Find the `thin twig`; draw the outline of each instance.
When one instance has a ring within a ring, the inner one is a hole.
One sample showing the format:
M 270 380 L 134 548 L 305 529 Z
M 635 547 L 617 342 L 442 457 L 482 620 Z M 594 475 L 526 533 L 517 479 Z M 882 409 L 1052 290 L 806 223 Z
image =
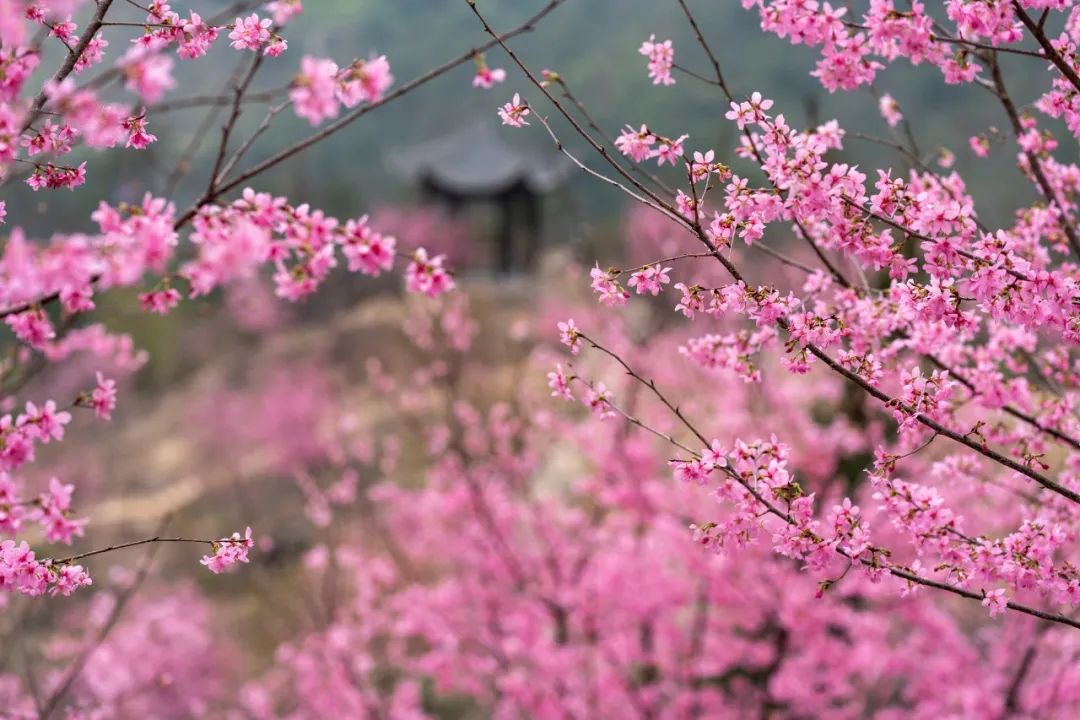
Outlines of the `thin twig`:
M 1017 0 L 1011 0 L 1014 12 L 1044 50 L 1045 55 L 1042 59 L 1048 59 L 1059 69 L 1062 74 L 1073 86 L 1075 90 L 1080 91 L 1080 76 L 1066 59 L 1062 57 L 1044 31 L 1045 13 L 1038 23 L 1034 22 Z M 1009 49 L 994 47 L 993 51 L 1006 51 Z
M 97 0 L 97 8 L 75 47 L 71 51 L 64 62 L 52 78 L 54 84 L 61 84 L 74 69 L 75 65 L 102 25 L 106 15 L 112 4 L 113 0 Z M 21 132 L 23 132 L 34 123 L 47 100 L 47 92 L 43 89 L 35 99 Z
M 223 539 L 212 540 L 175 537 L 164 537 L 157 536 L 114 545 L 61 559 L 50 561 L 55 565 L 64 565 L 87 558 L 119 550 L 153 543 L 176 542 L 213 545 L 218 544 L 226 544 L 236 542 L 244 542 L 243 540 Z

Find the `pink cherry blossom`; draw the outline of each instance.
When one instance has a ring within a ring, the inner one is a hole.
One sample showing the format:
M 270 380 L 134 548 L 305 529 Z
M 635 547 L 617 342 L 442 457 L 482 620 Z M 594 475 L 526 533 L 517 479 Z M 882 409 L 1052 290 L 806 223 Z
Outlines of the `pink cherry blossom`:
M 476 73 L 473 78 L 472 83 L 473 87 L 477 87 L 489 89 L 494 85 L 505 81 L 506 73 L 504 69 L 500 68 L 490 68 L 487 64 L 486 59 L 483 54 L 478 54 L 475 58 L 476 69 Z
M 524 119 L 530 112 L 530 108 L 522 102 L 519 94 L 515 93 L 511 101 L 503 105 L 498 111 L 499 116 L 504 124 L 513 127 L 522 127 L 530 124 Z
M 894 98 L 887 94 L 879 97 L 879 110 L 882 116 L 890 127 L 895 127 L 900 123 L 903 118 L 899 105 Z
M 654 85 L 672 85 L 677 81 L 670 75 L 674 62 L 674 52 L 671 39 L 661 42 L 657 42 L 653 34 L 647 41 L 643 42 L 639 49 L 639 53 L 645 56 L 649 59 L 648 67 L 650 80 L 651 78 Z
M 214 574 L 220 574 L 238 563 L 249 563 L 248 552 L 254 545 L 251 528 L 247 527 L 243 536 L 237 532 L 228 538 L 213 542 L 213 554 L 205 556 L 199 561 Z
M 274 25 L 281 26 L 286 24 L 303 12 L 304 8 L 301 0 L 271 0 L 271 2 L 266 3 L 264 7 L 270 13 Z
M 560 321 L 557 325 L 559 332 L 561 342 L 569 347 L 572 354 L 579 354 L 581 347 L 581 335 L 572 318 L 564 322 Z
M 97 417 L 106 420 L 111 420 L 112 412 L 116 409 L 117 397 L 116 384 L 114 380 L 105 378 L 99 371 L 97 374 L 97 384 L 90 396 L 90 403 Z
M 984 597 L 981 604 L 989 609 L 990 616 L 995 617 L 1004 613 L 1006 609 L 1006 598 L 1004 589 L 999 588 L 994 590 L 987 592 Z
M 443 266 L 445 256 L 441 255 L 429 258 L 425 249 L 419 248 L 413 254 L 412 259 L 405 270 L 406 289 L 412 292 L 434 297 L 454 289 L 455 285 L 453 278 Z
M 271 38 L 271 28 L 273 21 L 269 18 L 260 18 L 257 13 L 253 13 L 245 18 L 237 17 L 228 38 L 232 41 L 231 46 L 238 50 L 248 50 L 256 52 L 262 51 Z

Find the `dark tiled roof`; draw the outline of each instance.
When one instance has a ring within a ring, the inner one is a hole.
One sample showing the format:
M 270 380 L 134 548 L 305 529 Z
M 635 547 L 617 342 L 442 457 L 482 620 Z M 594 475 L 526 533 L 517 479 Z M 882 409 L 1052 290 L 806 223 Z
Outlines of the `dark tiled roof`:
M 546 193 L 558 186 L 568 176 L 569 162 L 552 148 L 551 153 L 542 153 L 514 146 L 506 141 L 506 131 L 487 121 L 478 121 L 465 126 L 453 133 L 407 147 L 390 151 L 386 158 L 388 165 L 397 172 L 412 181 L 426 180 L 451 192 L 483 195 L 497 193 L 523 181 L 532 192 Z

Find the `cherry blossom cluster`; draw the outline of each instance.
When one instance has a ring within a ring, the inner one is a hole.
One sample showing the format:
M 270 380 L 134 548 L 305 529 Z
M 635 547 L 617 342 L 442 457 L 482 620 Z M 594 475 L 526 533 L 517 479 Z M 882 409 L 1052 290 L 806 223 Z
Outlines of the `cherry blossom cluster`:
M 651 35 L 647 41 L 643 42 L 638 52 L 648 58 L 648 73 L 654 84 L 659 85 L 671 85 L 676 82 L 671 73 L 674 63 L 674 49 L 670 39 L 657 43 L 655 35 Z
M 511 101 L 506 103 L 498 109 L 498 114 L 503 124 L 513 127 L 522 127 L 529 124 L 525 119 L 531 112 L 527 103 L 523 102 L 519 94 L 515 93 Z
M 306 204 L 294 207 L 283 198 L 246 189 L 240 198 L 226 206 L 207 205 L 201 208 L 194 219 L 190 240 L 197 248 L 196 257 L 180 266 L 178 275 L 189 283 L 192 296 L 205 295 L 215 288 L 251 274 L 266 263 L 274 268 L 275 293 L 280 297 L 295 301 L 312 294 L 337 264 L 339 251 L 345 259 L 349 271 L 375 277 L 391 269 L 395 260 L 396 240 L 375 231 L 369 226 L 366 216 L 343 223 Z M 409 288 L 414 290 L 414 282 L 407 281 Z M 170 288 L 164 287 L 156 292 L 167 292 Z M 441 260 L 435 257 L 434 264 L 441 264 Z M 439 291 L 449 288 L 440 285 Z
M 77 412 L 107 420 L 116 415 L 119 374 L 145 362 L 129 338 L 97 324 L 77 326 L 112 288 L 138 288 L 142 308 L 162 315 L 216 291 L 299 300 L 312 294 L 343 259 L 349 271 L 379 277 L 401 256 L 408 295 L 392 314 L 401 334 L 335 366 L 311 347 L 281 366 L 258 352 L 247 389 L 189 388 L 200 450 L 241 484 L 265 483 L 249 496 L 305 510 L 304 546 L 280 591 L 306 620 L 274 630 L 275 662 L 248 678 L 197 593 L 174 586 L 128 604 L 140 578 L 114 574 L 118 591 L 93 597 L 89 619 L 65 624 L 37 674 L 0 671 L 0 706 L 33 717 L 43 707 L 105 717 L 176 715 L 238 717 L 428 717 L 450 702 L 489 717 L 1074 717 L 1080 709 L 1080 621 L 1080 396 L 1080 235 L 1076 226 L 1080 173 L 1060 135 L 1080 133 L 1080 9 L 1071 0 L 964 0 L 833 4 L 795 0 L 743 0 L 767 32 L 822 53 L 813 73 L 830 92 L 865 89 L 899 159 L 896 169 L 856 161 L 860 139 L 836 120 L 798 129 L 781 112 L 791 100 L 741 87 L 684 2 L 673 3 L 671 19 L 688 25 L 713 69 L 700 72 L 738 138 L 735 148 L 705 147 L 639 116 L 607 139 L 554 70 L 535 75 L 471 2 L 492 42 L 461 54 L 481 89 L 506 79 L 483 55 L 499 44 L 534 86 L 496 110 L 506 126 L 541 124 L 554 136 L 540 103 L 549 102 L 596 155 L 580 165 L 626 191 L 655 223 L 630 216 L 625 253 L 579 268 L 567 262 L 519 307 L 499 294 L 492 317 L 472 317 L 440 246 L 396 240 L 378 219 L 337 220 L 309 204 L 251 190 L 249 179 L 420 82 L 396 90 L 384 55 L 346 66 L 307 55 L 279 105 L 323 128 L 246 171 L 230 120 L 205 189 L 187 212 L 148 192 L 140 203 L 102 203 L 92 217 L 97 231 L 62 233 L 38 243 L 13 227 L 0 252 L 0 309 L 15 349 L 0 364 L 0 603 L 70 593 L 91 583 L 82 561 L 121 549 L 174 541 L 210 547 L 200 562 L 215 575 L 246 562 L 257 543 L 250 529 L 216 540 L 156 536 L 56 559 L 35 543 L 73 544 L 89 527 L 73 504 L 75 487 L 31 466 L 43 445 L 70 447 Z M 36 189 L 75 188 L 98 179 L 62 157 L 86 149 L 148 148 L 155 105 L 173 88 L 171 45 L 182 60 L 200 57 L 224 34 L 253 74 L 287 47 L 277 29 L 301 11 L 296 0 L 277 0 L 228 24 L 150 3 L 142 33 L 111 69 L 133 101 L 119 102 L 88 80 L 109 52 L 100 15 L 80 29 L 74 1 L 0 4 L 0 164 Z M 1016 156 L 1016 213 L 996 226 L 983 214 L 948 148 L 927 157 L 915 148 L 916 120 L 877 85 L 898 59 L 988 91 L 1000 106 L 1006 131 L 970 128 L 972 163 L 1003 146 Z M 641 47 L 653 85 L 672 85 L 673 46 L 652 37 Z M 1005 62 L 1047 72 L 1024 107 L 1009 92 Z M 68 69 L 30 90 L 46 41 L 70 49 Z M 78 370 L 70 395 L 53 375 L 40 388 L 33 373 L 41 360 Z M 260 589 L 214 600 L 244 605 Z M 244 328 L 275 326 L 273 313 Z M 246 83 L 228 102 L 238 114 Z
M 76 83 L 76 77 L 102 63 L 109 45 L 100 28 L 89 27 L 81 43 L 78 25 L 71 21 L 71 13 L 79 3 L 63 0 L 59 2 L 7 3 L 0 10 L 0 34 L 7 49 L 0 59 L 4 80 L 0 95 L 0 136 L 0 165 L 5 167 L 16 160 L 35 166 L 26 181 L 34 190 L 80 187 L 86 180 L 86 162 L 73 167 L 57 161 L 80 143 L 92 149 L 107 149 L 123 142 L 127 148 L 144 149 L 158 138 L 147 130 L 146 112 L 128 104 L 102 101 L 96 89 Z M 115 68 L 126 89 L 144 103 L 156 103 L 177 84 L 172 74 L 174 62 L 165 52 L 175 45 L 177 56 L 188 61 L 204 56 L 222 31 L 227 31 L 234 48 L 276 56 L 283 53 L 288 45 L 276 31 L 273 20 L 253 14 L 227 25 L 210 25 L 194 10 L 185 18 L 162 0 L 155 0 L 146 7 L 145 30 L 116 62 Z M 63 74 L 46 82 L 32 108 L 18 99 L 41 57 L 41 48 L 28 43 L 33 24 L 43 26 L 72 53 L 74 76 Z M 301 2 L 279 2 L 270 7 L 279 26 L 301 10 Z M 44 111 L 56 117 L 41 119 Z M 25 157 L 20 157 L 19 148 L 25 148 Z
M 279 29 L 304 10 L 300 0 L 277 0 L 242 16 L 204 18 L 194 9 L 180 9 L 160 0 L 145 4 L 95 3 L 92 9 L 76 0 L 0 3 L 0 175 L 24 181 L 35 190 L 78 189 L 93 178 L 93 160 L 71 162 L 68 157 L 86 150 L 144 150 L 158 139 L 151 129 L 156 109 L 175 87 L 173 50 L 182 61 L 203 58 L 222 35 L 235 50 L 252 54 L 247 77 L 229 100 L 236 105 L 205 192 L 189 210 L 179 214 L 172 200 L 145 193 L 141 202 L 101 203 L 91 217 L 97 232 L 58 233 L 42 241 L 27 237 L 19 226 L 12 227 L 0 250 L 0 315 L 17 342 L 17 351 L 0 365 L 5 415 L 0 416 L 0 468 L 4 474 L 5 589 L 40 594 L 47 587 L 64 594 L 90 581 L 80 567 L 67 561 L 39 560 L 18 534 L 28 520 L 40 524 L 46 542 L 66 542 L 82 534 L 86 521 L 73 514 L 70 486 L 55 480 L 47 492 L 31 493 L 25 466 L 35 461 L 37 445 L 61 440 L 73 408 L 85 408 L 104 421 L 113 418 L 119 391 L 114 373 L 131 373 L 147 361 L 127 335 L 110 333 L 101 323 L 80 323 L 98 308 L 100 295 L 116 288 L 139 288 L 138 301 L 143 310 L 164 315 L 176 309 L 185 298 L 197 298 L 233 284 L 252 283 L 264 269 L 272 274 L 276 296 L 293 300 L 309 297 L 343 256 L 350 271 L 376 277 L 391 269 L 398 253 L 395 238 L 372 229 L 365 216 L 342 223 L 316 209 L 248 189 L 234 199 L 228 191 L 245 187 L 232 174 L 254 138 L 229 155 L 234 124 L 243 98 L 262 62 L 282 55 L 288 46 Z M 338 114 L 340 108 L 380 102 L 393 81 L 386 56 L 373 56 L 340 69 L 331 61 L 304 56 L 292 87 L 279 93 L 313 124 Z M 453 289 L 454 281 L 444 256 L 418 246 L 403 254 L 406 289 L 433 297 Z M 79 393 L 29 403 L 17 397 L 39 370 L 39 362 L 78 376 Z M 247 558 L 251 535 L 217 542 L 203 563 L 216 573 Z M 65 63 L 34 86 L 35 73 L 46 56 L 43 42 L 65 45 Z M 109 55 L 122 42 L 104 35 L 135 34 L 107 68 Z M 117 15 L 134 9 L 142 12 L 133 22 Z M 7 217 L 7 205 L 0 200 L 0 222 Z
M 791 440 L 712 440 L 691 459 L 673 462 L 678 484 L 666 479 L 663 442 L 647 433 L 628 433 L 617 423 L 541 412 L 530 392 L 522 388 L 515 401 L 528 410 L 519 416 L 504 405 L 478 406 L 458 395 L 449 407 L 431 397 L 452 387 L 450 376 L 415 372 L 429 362 L 442 363 L 445 347 L 435 343 L 412 366 L 369 372 L 370 383 L 401 409 L 399 421 L 430 440 L 425 485 L 406 489 L 392 479 L 369 486 L 383 541 L 394 543 L 390 553 L 367 547 L 360 537 L 315 546 L 301 561 L 308 581 L 335 598 L 333 622 L 280 645 L 273 668 L 245 685 L 239 703 L 251 716 L 270 718 L 286 707 L 315 716 L 342 710 L 428 717 L 417 686 L 429 684 L 426 703 L 463 695 L 484 713 L 562 718 L 568 710 L 631 717 L 678 717 L 695 709 L 718 716 L 751 714 L 766 706 L 815 712 L 843 706 L 849 712 L 994 715 L 1013 702 L 1027 711 L 1060 712 L 1076 703 L 1072 693 L 1051 690 L 1074 682 L 1072 669 L 1059 676 L 1052 670 L 1077 646 L 1070 629 L 1042 634 L 1036 621 L 986 626 L 975 639 L 962 628 L 973 616 L 954 618 L 938 606 L 936 596 L 894 573 L 919 572 L 928 561 L 899 565 L 881 547 L 898 539 L 889 523 L 873 528 L 877 505 L 830 497 L 821 516 L 813 509 L 818 496 L 803 489 L 833 477 L 842 458 L 869 445 L 860 428 L 846 427 L 842 413 L 820 426 L 808 413 L 792 412 L 786 430 Z M 687 399 L 687 411 L 715 410 L 726 432 L 748 431 L 795 398 L 829 404 L 842 399 L 842 380 L 780 373 L 756 412 L 737 388 Z M 703 379 L 656 352 L 665 341 L 659 334 L 626 354 L 626 361 L 672 391 L 701 389 Z M 589 460 L 584 469 L 551 482 L 544 458 L 567 452 L 568 443 Z M 638 384 L 619 372 L 608 387 L 586 387 L 581 396 L 606 395 L 612 408 Z M 682 518 L 699 516 L 710 495 L 725 511 L 722 519 L 695 525 L 696 544 L 687 542 Z M 1040 647 L 1017 700 L 1009 700 L 1020 647 Z M 664 408 L 641 403 L 636 419 L 667 434 Z M 990 589 L 973 604 L 999 615 L 1008 600 L 1004 589 Z M 595 341 L 617 343 L 626 329 L 623 317 L 613 317 Z M 551 373 L 556 391 L 581 381 L 562 367 Z M 827 662 L 829 682 L 806 683 L 806 674 Z M 552 299 L 560 311 L 590 316 L 589 308 Z M 940 662 L 911 662 L 911 648 L 923 648 Z M 1033 545 L 1031 531 L 1009 544 L 1024 552 Z M 789 557 L 820 569 L 820 580 L 801 570 Z M 379 673 L 391 668 L 394 681 L 378 682 Z M 344 664 L 356 669 L 346 677 L 334 670 Z M 870 688 L 898 688 L 886 698 Z M 919 462 L 916 455 L 889 462 Z
M 213 625 L 213 604 L 188 584 L 174 584 L 139 592 L 142 579 L 138 572 L 116 570 L 108 586 L 99 588 L 86 605 L 62 609 L 61 623 L 71 630 L 45 639 L 41 648 L 58 663 L 43 675 L 41 686 L 29 684 L 13 673 L 0 676 L 0 699 L 9 717 L 21 719 L 38 716 L 40 703 L 50 703 L 65 712 L 121 717 L 161 713 L 164 708 L 179 716 L 205 715 L 220 701 L 226 690 L 227 665 L 235 659 L 235 649 L 220 637 Z
M 343 70 L 331 59 L 304 56 L 301 60 L 300 72 L 294 80 L 290 92 L 290 99 L 297 115 L 308 120 L 314 126 L 327 119 L 338 117 L 341 105 L 351 109 L 362 102 L 371 103 L 379 101 L 393 81 L 388 60 L 383 54 L 366 60 L 358 59 Z
M 10 539 L 0 540 L 0 588 L 6 593 L 15 592 L 30 596 L 38 596 L 46 594 L 68 596 L 77 589 L 93 584 L 90 577 L 82 565 L 58 564 L 48 560 L 38 560 L 34 552 L 25 541 L 18 543 Z
M 926 62 L 939 67 L 947 83 L 965 83 L 988 78 L 988 66 L 981 49 L 1010 48 L 1033 36 L 1042 50 L 1033 53 L 1055 72 L 1050 88 L 1034 105 L 1050 118 L 1062 118 L 1075 136 L 1080 130 L 1080 75 L 1074 50 L 1080 37 L 1080 17 L 1072 3 L 1047 3 L 1036 0 L 990 0 L 948 0 L 942 13 L 933 13 L 934 5 L 917 1 L 901 8 L 892 0 L 873 0 L 864 14 L 857 20 L 852 9 L 823 3 L 805 3 L 782 0 L 742 0 L 745 8 L 756 8 L 760 14 L 762 30 L 797 43 L 821 48 L 822 57 L 813 73 L 829 91 L 848 90 L 873 83 L 877 75 L 886 65 L 904 58 L 915 66 Z M 1052 36 L 1044 13 L 1061 12 L 1065 17 L 1058 35 Z M 897 118 L 896 102 L 884 95 L 881 106 L 888 118 Z
M 629 126 L 616 138 L 615 145 L 623 154 L 638 162 L 649 159 L 655 159 L 660 167 L 667 163 L 674 165 L 680 162 L 684 152 L 683 145 L 688 136 L 684 135 L 676 139 L 670 139 L 659 136 L 650 131 L 643 125 L 638 131 Z M 711 158 L 707 159 L 703 156 L 696 159 L 699 165 L 694 171 L 696 175 L 702 172 L 706 174 L 711 171 L 722 172 L 722 166 L 711 164 Z
M 248 553 L 254 544 L 251 528 L 247 527 L 243 536 L 236 532 L 229 538 L 212 542 L 213 555 L 204 555 L 200 562 L 215 574 L 219 574 L 238 563 L 249 563 Z
M 683 338 L 678 349 L 685 358 L 707 370 L 723 369 L 753 384 L 769 383 L 767 354 L 779 355 L 779 366 L 796 375 L 835 373 L 871 402 L 867 411 L 892 419 L 896 439 L 877 441 L 874 452 L 892 463 L 940 446 L 942 467 L 969 468 L 955 478 L 939 473 L 935 485 L 916 484 L 867 467 L 871 481 L 837 499 L 828 513 L 786 471 L 785 444 L 735 441 L 744 456 L 727 460 L 718 494 L 735 505 L 731 515 L 695 526 L 706 544 L 770 533 L 775 552 L 801 560 L 826 593 L 854 567 L 875 584 L 892 574 L 905 595 L 921 583 L 981 602 L 995 617 L 1008 608 L 1070 624 L 1064 608 L 1075 604 L 1075 537 L 1065 529 L 1080 513 L 1080 495 L 1072 469 L 1080 444 L 1070 347 L 1077 345 L 1080 246 L 1075 213 L 1080 168 L 1056 155 L 1058 140 L 1031 115 L 1016 112 L 994 48 L 1034 38 L 1061 91 L 1076 78 L 1070 37 L 1077 15 L 1070 3 L 949 2 L 946 22 L 933 19 L 922 2 L 900 11 L 888 0 L 873 0 L 859 24 L 845 18 L 853 9 L 815 3 L 746 1 L 743 6 L 760 10 L 763 28 L 793 41 L 822 47 L 823 57 L 814 73 L 831 92 L 872 84 L 879 69 L 899 58 L 938 65 L 949 83 L 980 80 L 998 99 L 1013 129 L 1021 180 L 1030 183 L 1040 200 L 1018 211 L 1012 224 L 994 229 L 984 224 L 948 150 L 939 153 L 937 170 L 918 160 L 903 175 L 886 168 L 866 171 L 835 156 L 850 143 L 836 120 L 803 131 L 791 127 L 771 99 L 756 91 L 743 99 L 733 96 L 718 65 L 715 84 L 741 137 L 734 154 L 751 166 L 745 171 L 715 162 L 716 149 L 684 150 L 690 138 L 669 139 L 646 125 L 628 125 L 613 143 L 630 165 L 652 160 L 684 169 L 685 186 L 672 190 L 645 173 L 642 182 L 609 159 L 635 198 L 673 219 L 704 246 L 704 252 L 689 252 L 629 269 L 593 267 L 591 285 L 601 305 L 619 309 L 632 297 L 619 278 L 640 295 L 658 296 L 679 272 L 669 262 L 699 258 L 672 287 L 682 295 L 674 309 L 693 324 L 709 325 L 705 333 Z M 987 475 L 1010 489 L 1031 488 L 1025 513 L 985 517 L 976 530 L 947 508 L 951 495 L 983 484 Z M 740 260 L 743 253 L 784 235 L 814 251 L 810 266 L 765 247 L 764 251 L 806 274 L 781 283 L 753 284 Z M 572 398 L 572 381 L 583 384 L 582 401 L 602 418 L 625 413 L 610 386 L 560 368 L 548 376 L 553 395 Z M 561 341 L 577 356 L 586 346 L 602 350 L 657 396 L 656 384 L 639 377 L 614 350 L 598 347 L 573 320 L 557 323 Z M 716 470 L 699 455 L 676 463 L 676 476 L 708 483 Z M 878 93 L 878 107 L 888 129 L 906 122 L 893 96 Z M 729 276 L 723 285 L 702 284 L 687 277 L 709 262 Z M 1056 42 L 1047 37 L 1052 11 L 1068 11 L 1066 33 Z M 545 94 L 571 120 L 576 107 Z M 1066 103 L 1057 102 L 1050 117 L 1063 117 Z M 918 158 L 895 136 L 906 158 Z M 674 401 L 664 402 L 686 424 Z M 711 61 L 716 56 L 699 34 Z

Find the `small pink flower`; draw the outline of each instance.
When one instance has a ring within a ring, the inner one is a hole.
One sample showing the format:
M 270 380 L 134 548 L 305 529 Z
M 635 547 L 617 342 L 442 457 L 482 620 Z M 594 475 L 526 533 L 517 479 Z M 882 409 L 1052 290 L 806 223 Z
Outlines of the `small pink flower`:
M 700 485 L 706 484 L 709 474 L 709 470 L 698 460 L 685 461 L 679 460 L 670 461 L 675 479 L 685 483 L 693 482 Z
M 164 288 L 164 289 L 143 293 L 139 295 L 139 302 L 141 307 L 145 310 L 161 315 L 166 315 L 179 304 L 181 297 L 180 292 L 174 288 Z
M 515 93 L 511 101 L 499 108 L 498 113 L 504 125 L 508 125 L 512 127 L 520 127 L 530 124 L 523 119 L 531 112 L 528 105 L 522 102 L 519 94 Z
M 274 25 L 280 26 L 284 25 L 303 12 L 303 5 L 301 0 L 273 0 L 267 3 L 264 7 L 271 15 Z
M 54 574 L 52 585 L 48 593 L 53 596 L 60 595 L 67 597 L 80 588 L 92 585 L 92 580 L 88 572 L 81 565 L 62 565 Z
M 902 121 L 903 117 L 899 105 L 894 98 L 885 93 L 879 100 L 879 110 L 882 116 L 890 127 L 895 127 Z
M 106 420 L 110 420 L 112 412 L 115 410 L 117 402 L 117 394 L 115 381 L 104 377 L 99 371 L 96 375 L 97 381 L 97 385 L 91 394 L 91 404 L 97 417 Z
M 254 13 L 246 18 L 236 18 L 233 28 L 228 37 L 232 41 L 231 46 L 238 50 L 247 50 L 258 52 L 271 38 L 270 28 L 273 21 L 269 18 L 260 19 L 258 15 Z
M 635 289 L 638 294 L 644 294 L 647 292 L 655 297 L 662 290 L 662 285 L 670 283 L 670 279 L 667 273 L 672 269 L 670 267 L 664 268 L 658 265 L 650 265 L 632 274 L 628 284 Z
M 683 144 L 689 135 L 683 135 L 677 139 L 662 139 L 656 150 L 657 164 L 662 167 L 667 161 L 674 166 L 683 157 L 684 151 Z
M 64 426 L 71 421 L 71 413 L 64 411 L 58 411 L 55 401 L 48 399 L 40 409 L 33 402 L 27 402 L 25 415 L 19 417 L 17 424 L 32 430 L 34 438 L 46 444 L 52 440 L 62 440 L 64 436 Z
M 561 397 L 567 400 L 573 400 L 574 398 L 569 386 L 569 380 L 565 374 L 561 364 L 557 364 L 556 369 L 547 374 L 548 380 L 548 385 L 552 390 L 552 397 Z
M 70 484 L 63 484 L 55 477 L 50 479 L 48 491 L 40 495 L 37 501 L 36 519 L 45 531 L 46 540 L 50 542 L 61 542 L 70 545 L 74 536 L 83 536 L 87 519 L 76 519 L 71 517 L 71 498 L 75 487 Z
M 610 393 L 603 382 L 597 382 L 595 386 L 589 388 L 583 401 L 599 419 L 604 420 L 615 417 L 617 414 L 612 407 Z
M 177 52 L 182 59 L 194 59 L 204 56 L 218 36 L 219 32 L 217 28 L 206 24 L 198 13 L 192 12 L 189 20 L 185 22 L 182 28 L 182 34 Z
M 560 342 L 568 346 L 572 354 L 576 355 L 580 352 L 581 342 L 581 335 L 576 326 L 573 319 L 569 319 L 564 322 L 558 322 L 557 326 L 560 333 Z
M 670 39 L 660 42 L 656 42 L 655 35 L 650 35 L 649 39 L 640 46 L 639 53 L 649 58 L 648 66 L 649 76 L 654 85 L 671 85 L 676 82 L 671 73 L 674 60 L 674 50 Z
M 78 74 L 102 62 L 104 55 L 104 48 L 109 47 L 109 42 L 99 34 L 90 41 L 76 62 L 74 70 Z
M 59 39 L 66 45 L 72 46 L 75 33 L 77 29 L 77 25 L 68 17 L 65 21 L 54 23 L 50 28 L 50 35 Z
M 485 56 L 481 53 L 476 55 L 475 59 L 476 65 L 476 73 L 472 82 L 473 87 L 478 87 L 487 89 L 491 88 L 494 84 L 503 82 L 506 77 L 506 73 L 504 69 L 500 68 L 490 69 L 486 62 Z
M 702 451 L 701 456 L 701 462 L 704 467 L 708 469 L 725 468 L 728 464 L 726 457 L 727 452 L 719 440 L 714 440 L 710 443 L 710 447 Z
M 389 62 L 384 54 L 354 61 L 342 74 L 339 79 L 338 97 L 346 107 L 354 107 L 362 102 L 374 103 L 381 100 L 385 92 L 394 81 Z
M 740 130 L 751 124 L 760 124 L 766 121 L 769 117 L 766 113 L 773 105 L 773 100 L 763 98 L 760 92 L 754 92 L 749 100 L 741 103 L 731 102 L 730 109 L 725 116 L 728 120 L 735 120 Z
M 977 135 L 969 138 L 969 146 L 974 154 L 978 157 L 983 158 L 988 156 L 990 151 L 990 143 L 988 138 L 984 135 Z
M 34 348 L 40 348 L 55 337 L 55 332 L 51 323 L 45 312 L 39 309 L 33 309 L 24 312 L 8 316 L 5 321 L 19 340 Z
M 656 136 L 649 132 L 644 124 L 639 130 L 634 130 L 629 124 L 624 131 L 616 138 L 615 145 L 622 154 L 629 157 L 637 163 L 655 156 L 658 152 L 652 147 L 657 141 Z
M 213 542 L 214 555 L 206 555 L 199 561 L 213 573 L 218 574 L 239 563 L 249 563 L 248 552 L 254 544 L 251 527 L 247 527 L 243 537 L 238 533 L 233 533 L 231 537 Z
M 490 69 L 486 68 L 479 70 L 473 79 L 472 83 L 474 87 L 479 87 L 489 89 L 495 84 L 503 82 L 506 77 L 506 73 L 504 69 L 500 68 Z
M 126 89 L 138 95 L 143 102 L 150 103 L 157 102 L 166 91 L 176 86 L 172 73 L 174 62 L 172 58 L 134 45 L 125 55 L 121 62 Z
M 266 46 L 263 52 L 267 57 L 277 57 L 283 54 L 287 49 L 288 45 L 286 40 L 279 36 L 274 36 Z
M 983 606 L 988 608 L 991 617 L 995 617 L 1003 613 L 1007 610 L 1007 600 L 1004 589 L 999 588 L 986 593 L 981 602 Z
M 348 221 L 345 227 L 343 243 L 343 253 L 347 259 L 349 272 L 359 272 L 371 276 L 379 276 L 382 272 L 389 271 L 393 265 L 397 241 L 394 237 L 381 234 L 371 229 L 367 222 L 367 216 Z
M 598 265 L 589 272 L 592 281 L 591 286 L 593 290 L 598 296 L 600 302 L 608 307 L 625 305 L 629 298 L 629 293 L 619 285 L 613 272 L 601 270 Z
M 407 291 L 423 294 L 433 298 L 439 295 L 454 289 L 455 285 L 453 278 L 443 266 L 445 255 L 439 255 L 429 259 L 425 248 L 420 248 L 414 252 L 412 260 L 407 267 L 405 272 L 406 286 Z
M 294 80 L 289 95 L 297 115 L 307 120 L 314 126 L 326 119 L 338 116 L 340 101 L 338 95 L 339 84 L 338 79 L 339 68 L 332 60 L 304 55 L 301 60 L 299 73 Z
M 144 116 L 127 118 L 123 124 L 124 129 L 128 131 L 129 135 L 126 146 L 141 150 L 158 139 L 155 135 L 146 132 L 146 122 Z

